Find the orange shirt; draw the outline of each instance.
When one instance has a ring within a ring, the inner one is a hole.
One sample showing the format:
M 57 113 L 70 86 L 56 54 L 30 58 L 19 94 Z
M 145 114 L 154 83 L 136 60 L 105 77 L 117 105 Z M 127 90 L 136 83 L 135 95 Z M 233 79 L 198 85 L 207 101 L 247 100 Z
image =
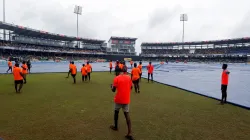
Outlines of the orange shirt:
M 152 74 L 154 69 L 153 65 L 148 65 L 147 68 L 149 74 Z
M 120 75 L 115 77 L 113 82 L 113 86 L 116 87 L 117 91 L 117 92 L 114 98 L 114 102 L 120 104 L 129 104 L 130 102 L 130 96 L 132 84 L 131 78 L 127 75 L 123 74 Z
M 140 73 L 141 73 L 139 68 L 137 67 L 138 68 L 133 68 L 131 72 L 132 76 L 132 81 L 134 81 L 140 78 Z
M 23 78 L 20 73 L 22 73 L 22 69 L 18 67 L 15 67 L 13 70 L 14 81 L 15 80 L 23 80 Z
M 27 74 L 28 72 L 27 73 L 28 68 L 26 64 L 23 64 L 22 66 L 22 70 L 23 74 Z
M 72 65 L 74 65 L 70 63 L 69 66 L 69 68 L 70 70 Z
M 72 64 L 70 70 L 71 70 L 71 74 L 76 74 L 77 70 L 76 65 Z
M 85 66 L 81 68 L 81 72 L 83 76 L 86 76 L 87 74 L 87 67 Z
M 12 67 L 12 62 L 10 61 L 8 61 L 8 66 L 11 67 Z
M 86 65 L 87 69 L 87 72 L 90 73 L 92 69 L 92 66 L 89 64 Z
M 112 62 L 110 62 L 109 65 L 110 68 L 112 68 Z
M 227 70 L 223 70 L 222 74 L 222 78 L 221 83 L 223 85 L 228 85 L 229 74 L 228 76 L 227 72 L 229 72 Z
M 138 68 L 140 69 L 140 73 L 142 73 L 142 65 L 139 65 Z
M 119 64 L 119 68 L 122 70 L 124 66 L 123 64 Z

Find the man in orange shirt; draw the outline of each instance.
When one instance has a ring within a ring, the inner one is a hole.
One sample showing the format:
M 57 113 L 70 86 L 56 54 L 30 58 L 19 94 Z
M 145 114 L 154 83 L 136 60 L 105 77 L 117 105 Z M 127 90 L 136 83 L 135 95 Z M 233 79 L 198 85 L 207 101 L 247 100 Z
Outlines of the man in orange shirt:
M 136 93 L 140 93 L 139 82 L 140 77 L 140 73 L 141 73 L 139 68 L 137 67 L 137 63 L 134 63 L 134 67 L 131 72 L 131 78 L 134 85 L 134 88 Z
M 148 75 L 148 83 L 149 81 L 150 76 L 151 76 L 151 80 L 153 83 L 153 72 L 154 68 L 152 64 L 151 63 L 150 61 L 148 67 L 147 65 Z
M 89 63 L 88 61 L 86 67 L 87 67 L 88 77 L 88 78 L 90 82 L 91 75 L 90 75 L 92 71 L 92 67 Z
M 112 125 L 109 127 L 113 130 L 117 131 L 118 129 L 118 119 L 119 111 L 122 107 L 126 120 L 128 129 L 128 132 L 126 136 L 124 136 L 128 139 L 133 140 L 133 138 L 131 134 L 131 122 L 129 114 L 130 92 L 131 93 L 132 86 L 132 82 L 130 77 L 124 73 L 128 72 L 127 71 L 127 69 L 123 69 L 120 74 L 114 78 L 113 84 L 111 87 L 113 92 L 115 92 L 117 89 L 117 92 L 114 98 L 115 105 L 114 120 L 114 125 Z
M 22 72 L 24 80 L 24 84 L 26 84 L 27 83 L 26 76 L 28 72 L 28 68 L 25 61 L 23 61 L 22 64 Z
M 110 60 L 109 65 L 110 70 L 110 74 L 111 74 L 112 68 L 112 60 Z
M 120 61 L 119 66 L 119 67 L 122 71 L 124 65 L 122 61 Z
M 9 59 L 8 63 L 8 67 L 9 67 L 7 71 L 6 72 L 8 73 L 10 69 L 12 73 L 12 63 L 10 59 Z
M 227 66 L 227 64 L 223 64 L 222 67 L 223 71 L 222 72 L 221 87 L 222 95 L 221 102 L 222 106 L 225 102 L 226 104 L 227 94 L 227 90 L 229 75 L 230 73 L 227 69 L 228 64 Z
M 65 78 L 69 78 L 69 74 L 71 73 L 70 69 L 71 69 L 72 62 L 70 61 L 69 67 L 68 76 Z
M 76 84 L 76 78 L 77 70 L 76 66 L 72 60 L 71 65 L 72 63 L 70 70 L 72 78 L 73 76 L 74 84 Z
M 140 69 L 140 80 L 141 82 L 142 70 L 142 62 L 140 60 L 138 68 Z
M 81 69 L 82 77 L 82 81 L 87 81 L 87 66 L 86 68 L 85 64 L 83 64 Z
M 19 66 L 19 64 L 15 64 L 15 69 L 14 67 L 13 72 L 15 87 L 16 93 L 20 93 L 21 90 L 23 86 L 23 77 L 22 70 Z M 20 84 L 19 87 L 20 88 L 17 88 L 18 84 Z

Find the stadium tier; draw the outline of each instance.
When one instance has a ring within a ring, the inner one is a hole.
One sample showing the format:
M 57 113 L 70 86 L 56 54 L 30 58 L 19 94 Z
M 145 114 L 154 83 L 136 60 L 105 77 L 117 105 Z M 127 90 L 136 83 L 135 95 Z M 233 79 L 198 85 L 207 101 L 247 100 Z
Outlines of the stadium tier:
M 172 60 L 174 59 L 198 61 L 210 59 L 212 61 L 223 61 L 227 60 L 230 61 L 230 60 L 234 61 L 245 62 L 247 61 L 247 57 L 250 53 L 250 38 L 238 38 L 236 39 L 218 40 L 212 41 L 190 42 L 186 42 L 182 43 L 178 42 L 162 43 L 142 43 L 141 46 L 141 53 L 140 55 L 145 59 L 163 59 Z
M 125 45 L 120 48 L 124 53 L 117 53 L 112 52 L 107 55 L 107 43 L 105 43 L 105 40 L 90 39 L 77 37 L 68 36 L 64 35 L 49 33 L 45 31 L 41 31 L 17 25 L 1 22 L 0 23 L 0 29 L 7 31 L 6 40 L 0 40 L 0 54 L 2 59 L 7 59 L 8 57 L 24 59 L 50 60 L 61 59 L 66 60 L 79 59 L 77 60 L 84 59 L 89 59 L 93 58 L 98 59 L 113 59 L 111 60 L 123 59 L 135 54 L 135 50 L 134 47 L 135 43 L 135 39 L 131 38 L 123 38 Z M 135 59 L 139 58 L 135 56 L 131 56 Z M 131 48 L 127 48 L 130 44 Z M 114 55 L 119 54 L 119 56 Z M 112 57 L 109 55 L 112 54 Z
M 114 54 L 131 55 L 136 55 L 135 48 L 135 46 L 137 38 L 123 37 L 113 37 L 113 36 L 109 39 L 108 43 L 107 52 L 107 54 Z

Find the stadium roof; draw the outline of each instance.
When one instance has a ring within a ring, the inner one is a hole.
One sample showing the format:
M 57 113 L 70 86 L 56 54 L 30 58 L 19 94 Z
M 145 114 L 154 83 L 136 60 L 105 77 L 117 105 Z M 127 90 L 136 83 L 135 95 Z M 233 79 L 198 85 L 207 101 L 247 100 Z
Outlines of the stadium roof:
M 204 41 L 187 42 L 159 42 L 143 42 L 142 41 L 141 46 L 165 46 L 182 45 L 195 45 L 212 44 L 218 45 L 221 44 L 231 44 L 242 43 L 246 43 L 250 42 L 250 37 L 245 37 L 243 38 L 227 39 L 222 40 L 218 40 Z
M 113 39 L 124 40 L 129 40 L 133 41 L 137 40 L 137 38 L 125 37 L 117 37 L 111 36 L 109 40 Z
M 13 31 L 14 34 L 22 35 L 27 36 L 39 38 L 50 39 L 54 40 L 67 41 L 81 41 L 85 43 L 92 43 L 101 44 L 105 42 L 104 40 L 100 40 L 84 38 L 69 36 L 58 34 L 51 33 L 44 31 L 33 29 L 26 27 L 21 26 L 7 23 L 3 22 L 0 21 L 0 29 L 3 29 Z

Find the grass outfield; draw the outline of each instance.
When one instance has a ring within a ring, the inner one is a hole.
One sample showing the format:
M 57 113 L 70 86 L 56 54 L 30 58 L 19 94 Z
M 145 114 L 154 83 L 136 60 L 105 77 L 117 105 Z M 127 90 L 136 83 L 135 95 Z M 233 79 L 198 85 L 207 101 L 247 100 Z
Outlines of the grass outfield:
M 114 76 L 107 73 L 101 73 L 93 72 L 91 83 L 81 83 L 78 75 L 76 85 L 72 84 L 72 78 L 65 79 L 66 73 L 40 74 L 36 74 L 28 75 L 28 84 L 24 86 L 21 94 L 16 94 L 14 91 L 12 75 L 0 75 L 0 136 L 6 140 L 82 140 L 86 139 L 97 140 L 123 140 L 127 130 L 124 114 L 120 112 L 119 119 L 119 132 L 113 132 L 108 128 L 113 122 L 113 99 L 114 93 L 111 92 L 110 85 Z M 228 104 L 223 106 L 218 105 L 218 101 L 197 95 L 184 91 L 156 83 L 148 83 L 144 79 L 141 84 L 142 89 L 140 94 L 136 94 L 132 91 L 130 110 L 133 134 L 137 140 L 181 140 L 185 139 L 190 140 L 222 140 L 250 140 L 250 111 Z

